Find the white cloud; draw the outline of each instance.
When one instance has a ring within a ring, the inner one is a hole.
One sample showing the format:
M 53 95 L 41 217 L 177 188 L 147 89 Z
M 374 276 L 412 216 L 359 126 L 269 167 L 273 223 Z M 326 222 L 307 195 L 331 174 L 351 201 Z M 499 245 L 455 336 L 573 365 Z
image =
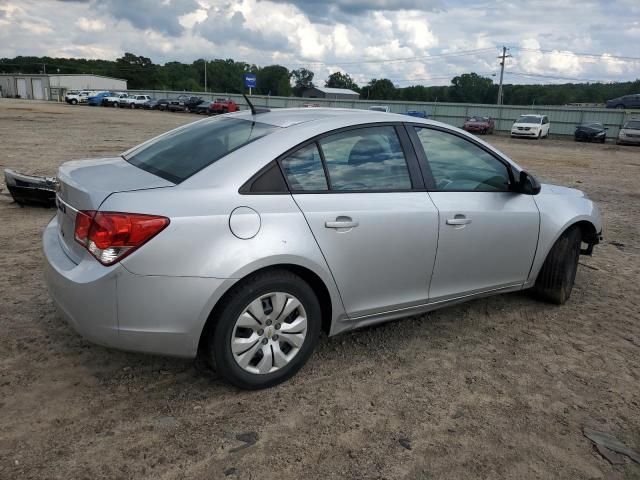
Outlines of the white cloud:
M 80 30 L 87 32 L 97 32 L 102 31 L 106 28 L 105 24 L 101 20 L 97 19 L 92 20 L 85 17 L 80 17 L 76 22 L 76 24 Z
M 126 0 L 89 0 L 85 2 L 66 2 L 27 0 L 0 0 L 0 57 L 23 55 L 71 56 L 114 59 L 128 51 L 149 57 L 159 63 L 175 60 L 189 62 L 199 58 L 230 58 L 260 65 L 279 63 L 292 68 L 307 66 L 316 72 L 315 82 L 322 83 L 329 73 L 340 70 L 362 83 L 372 78 L 390 78 L 402 85 L 410 84 L 413 79 L 434 79 L 414 83 L 445 84 L 455 75 L 472 71 L 487 74 L 499 71 L 497 56 L 502 45 L 513 46 L 506 70 L 529 74 L 611 80 L 634 80 L 640 70 L 640 63 L 621 60 L 615 56 L 638 56 L 636 46 L 640 37 L 639 4 L 632 0 L 619 0 L 614 4 L 592 1 L 582 3 L 578 9 L 570 0 L 537 0 L 537 9 L 523 9 L 509 0 L 494 0 L 492 7 L 453 0 L 201 0 L 140 0 L 134 7 Z M 471 55 L 437 57 L 442 54 L 484 49 Z M 576 52 L 608 52 L 600 57 L 579 56 Z M 507 74 L 506 81 L 522 83 L 531 80 Z M 376 63 L 371 60 L 397 60 Z

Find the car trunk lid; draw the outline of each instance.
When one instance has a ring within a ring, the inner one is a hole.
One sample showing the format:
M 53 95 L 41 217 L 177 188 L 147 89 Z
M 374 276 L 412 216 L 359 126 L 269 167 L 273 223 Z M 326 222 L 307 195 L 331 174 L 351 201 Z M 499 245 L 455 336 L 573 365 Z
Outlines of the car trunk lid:
M 60 242 L 68 256 L 77 263 L 87 254 L 85 248 L 74 240 L 75 218 L 78 211 L 83 210 L 97 210 L 107 197 L 113 193 L 140 190 L 171 187 L 174 183 L 147 172 L 130 164 L 120 157 L 101 159 L 93 159 L 67 162 L 61 166 L 58 173 L 57 214 Z

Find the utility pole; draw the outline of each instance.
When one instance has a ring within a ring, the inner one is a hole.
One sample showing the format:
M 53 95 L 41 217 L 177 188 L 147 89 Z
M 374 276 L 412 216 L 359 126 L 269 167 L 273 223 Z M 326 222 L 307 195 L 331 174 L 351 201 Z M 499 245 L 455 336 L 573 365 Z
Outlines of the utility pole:
M 207 62 L 205 58 L 204 60 L 204 87 L 206 93 L 207 91 Z
M 502 106 L 503 96 L 503 80 L 504 70 L 506 59 L 512 56 L 506 53 L 508 49 L 507 47 L 503 46 L 502 51 L 502 55 L 496 58 L 501 59 L 500 64 L 501 68 L 499 86 L 497 104 Z

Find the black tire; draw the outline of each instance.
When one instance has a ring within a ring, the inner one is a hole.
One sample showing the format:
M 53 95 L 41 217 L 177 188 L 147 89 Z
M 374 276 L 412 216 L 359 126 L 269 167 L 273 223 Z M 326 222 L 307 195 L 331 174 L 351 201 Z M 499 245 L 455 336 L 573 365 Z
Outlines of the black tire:
M 75 105 L 79 102 L 75 99 L 72 99 L 70 103 L 73 105 Z
M 300 277 L 286 270 L 274 270 L 256 274 L 235 285 L 216 310 L 213 327 L 208 329 L 208 335 L 206 341 L 206 355 L 211 365 L 225 380 L 239 388 L 253 390 L 271 387 L 287 380 L 299 371 L 311 355 L 318 341 L 321 328 L 321 308 L 317 297 L 312 288 Z M 258 297 L 273 291 L 285 292 L 295 296 L 302 304 L 307 315 L 307 332 L 304 342 L 299 351 L 287 365 L 272 373 L 262 374 L 253 374 L 242 369 L 235 360 L 231 348 L 231 338 L 237 318 L 250 303 Z
M 135 109 L 136 107 L 137 106 L 133 103 L 131 103 L 130 106 L 131 109 Z
M 160 105 L 159 107 L 158 105 L 158 110 L 161 111 L 165 111 L 166 107 L 162 105 Z
M 112 107 L 114 108 L 118 108 L 120 107 L 119 102 L 112 102 Z
M 540 140 L 542 137 L 541 130 L 538 134 L 537 140 Z
M 625 108 L 624 104 L 619 104 L 614 107 L 617 109 L 623 109 Z
M 564 304 L 569 299 L 575 280 L 580 252 L 581 240 L 581 232 L 578 227 L 573 226 L 563 233 L 550 250 L 536 280 L 534 291 L 538 297 L 546 301 L 560 305 Z

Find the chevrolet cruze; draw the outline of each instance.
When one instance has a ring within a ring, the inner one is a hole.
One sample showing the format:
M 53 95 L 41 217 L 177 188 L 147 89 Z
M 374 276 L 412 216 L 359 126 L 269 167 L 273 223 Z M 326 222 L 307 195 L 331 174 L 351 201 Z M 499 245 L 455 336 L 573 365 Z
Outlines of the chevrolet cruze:
M 388 113 L 318 108 L 233 113 L 195 122 L 154 138 L 116 157 L 67 162 L 58 171 L 57 213 L 43 233 L 47 283 L 52 297 L 64 317 L 80 333 L 93 342 L 120 349 L 186 357 L 202 352 L 226 380 L 242 388 L 262 388 L 282 382 L 298 371 L 310 357 L 322 330 L 330 335 L 488 295 L 531 288 L 542 298 L 561 305 L 570 297 L 580 254 L 590 254 L 602 230 L 599 209 L 579 190 L 540 183 L 502 153 L 467 132 L 437 122 Z

